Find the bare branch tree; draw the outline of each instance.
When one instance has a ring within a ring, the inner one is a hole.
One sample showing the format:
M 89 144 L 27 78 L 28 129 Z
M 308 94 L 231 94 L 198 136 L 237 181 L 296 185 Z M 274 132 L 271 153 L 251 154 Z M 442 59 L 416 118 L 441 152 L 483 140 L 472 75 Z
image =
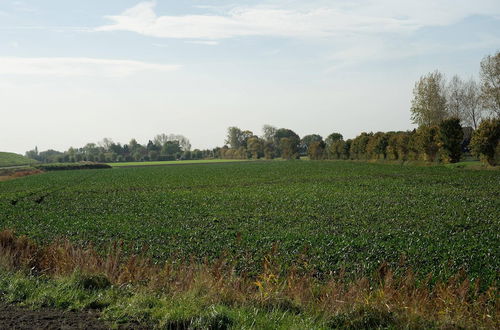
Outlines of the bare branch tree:
M 482 95 L 481 96 L 482 103 L 485 109 L 489 110 L 492 114 L 498 118 L 500 118 L 500 52 L 498 52 L 494 55 L 489 55 L 482 59 L 480 66 L 481 88 Z
M 471 78 L 470 80 L 464 83 L 464 89 L 463 93 L 464 99 L 464 109 L 465 113 L 464 122 L 467 125 L 473 127 L 475 131 L 482 119 L 483 113 L 483 109 L 481 103 L 481 94 L 479 85 L 477 84 L 475 80 Z

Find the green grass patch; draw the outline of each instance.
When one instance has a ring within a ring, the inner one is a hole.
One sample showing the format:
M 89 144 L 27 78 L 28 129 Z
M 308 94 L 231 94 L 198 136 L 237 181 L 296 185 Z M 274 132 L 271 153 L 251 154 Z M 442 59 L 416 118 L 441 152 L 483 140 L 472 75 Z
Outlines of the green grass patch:
M 325 329 L 326 322 L 318 317 L 312 317 L 308 315 L 300 315 L 284 310 L 267 310 L 254 306 L 228 306 L 209 302 L 205 297 L 189 292 L 174 296 L 164 293 L 153 293 L 144 289 L 130 286 L 118 287 L 109 286 L 89 288 L 82 283 L 90 281 L 89 276 L 76 273 L 69 276 L 56 279 L 26 275 L 20 272 L 14 273 L 0 272 L 0 301 L 32 308 L 51 307 L 72 311 L 97 310 L 101 311 L 101 318 L 117 326 L 121 324 L 133 324 L 165 329 L 274 329 L 278 328 L 289 329 Z
M 38 162 L 36 161 L 15 153 L 5 152 L 0 152 L 0 167 L 8 167 L 15 166 L 30 165 Z

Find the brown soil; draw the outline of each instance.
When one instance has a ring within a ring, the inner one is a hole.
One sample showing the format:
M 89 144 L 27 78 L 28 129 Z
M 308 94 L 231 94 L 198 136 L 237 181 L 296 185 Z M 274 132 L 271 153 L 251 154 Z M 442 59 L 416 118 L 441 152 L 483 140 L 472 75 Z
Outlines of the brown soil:
M 7 173 L 3 175 L 1 173 L 0 176 L 0 181 L 5 181 L 9 180 L 26 176 L 38 174 L 43 173 L 43 171 L 39 170 L 29 170 L 27 171 L 20 171 L 11 173 Z
M 111 329 L 106 323 L 98 319 L 98 315 L 95 311 L 81 312 L 75 312 L 65 311 L 49 308 L 44 308 L 33 310 L 12 305 L 0 304 L 0 329 L 88 329 Z

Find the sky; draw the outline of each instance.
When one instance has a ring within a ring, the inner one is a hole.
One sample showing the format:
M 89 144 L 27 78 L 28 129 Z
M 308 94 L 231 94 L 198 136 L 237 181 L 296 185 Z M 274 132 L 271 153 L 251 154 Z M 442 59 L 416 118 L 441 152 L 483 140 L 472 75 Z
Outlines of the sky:
M 301 136 L 314 133 L 325 136 L 338 131 L 346 138 L 354 137 L 363 131 L 411 130 L 410 105 L 414 83 L 421 75 L 440 69 L 449 79 L 456 73 L 464 78 L 477 77 L 482 57 L 500 50 L 500 0 L 311 0 L 307 1 L 285 0 L 254 1 L 170 0 L 145 1 L 131 0 L 43 0 L 0 1 L 0 150 L 21 153 L 33 148 L 64 150 L 108 137 L 116 142 L 127 143 L 133 137 L 143 144 L 159 133 L 182 134 L 189 138 L 194 148 L 204 149 L 223 145 L 227 126 L 237 126 L 260 135 L 263 124 L 292 129 Z

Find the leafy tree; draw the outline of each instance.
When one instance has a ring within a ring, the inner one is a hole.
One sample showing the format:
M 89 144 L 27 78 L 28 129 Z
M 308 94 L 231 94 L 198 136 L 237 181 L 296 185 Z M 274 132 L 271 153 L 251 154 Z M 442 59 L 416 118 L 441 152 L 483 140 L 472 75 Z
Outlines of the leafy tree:
M 387 158 L 391 160 L 397 160 L 399 159 L 398 146 L 398 139 L 399 133 L 395 133 L 393 132 L 388 134 L 387 146 L 386 150 L 387 154 Z
M 308 148 L 308 155 L 311 160 L 320 160 L 324 158 L 326 144 L 322 141 L 314 141 L 312 142 L 311 142 Z
M 441 158 L 444 162 L 455 163 L 459 161 L 461 156 L 461 146 L 463 138 L 463 133 L 462 128 L 460 124 L 460 119 L 456 118 L 451 118 L 446 120 L 445 120 L 439 124 L 439 145 L 441 156 Z
M 82 149 L 82 151 L 87 157 L 92 156 L 96 156 L 99 154 L 99 150 L 98 146 L 94 143 L 87 143 Z
M 267 159 L 273 159 L 275 156 L 276 149 L 275 144 L 271 141 L 266 141 L 264 144 L 263 153 L 264 151 L 264 157 Z
M 133 138 L 133 139 L 130 140 L 129 145 L 128 143 L 131 152 L 135 152 L 139 147 L 140 145 L 137 141 L 137 140 Z
M 284 159 L 291 159 L 298 158 L 298 145 L 297 140 L 292 137 L 285 137 L 281 138 L 280 143 L 281 157 Z
M 153 141 L 149 140 L 147 144 L 146 148 L 149 154 L 150 151 L 159 151 L 159 147 L 155 144 L 154 145 Z
M 171 156 L 181 152 L 182 150 L 182 148 L 180 146 L 179 141 L 166 141 L 163 145 L 161 151 L 161 155 L 164 155 Z
M 264 144 L 263 140 L 257 137 L 258 136 L 253 136 L 247 140 L 247 150 L 251 155 L 252 158 L 256 159 L 260 158 L 263 153 Z
M 500 51 L 495 54 L 486 56 L 481 62 L 480 65 L 481 91 L 482 93 L 481 97 L 484 108 L 490 111 L 495 117 L 500 118 Z
M 323 142 L 323 138 L 320 135 L 316 134 L 311 134 L 303 137 L 300 142 L 300 152 L 307 155 L 309 146 L 314 142 Z
M 123 148 L 121 144 L 119 143 L 112 143 L 109 147 L 109 151 L 117 154 L 118 155 L 122 155 L 123 153 Z
M 361 134 L 354 139 L 353 140 L 351 146 L 351 158 L 356 159 L 366 159 L 368 158 L 367 151 L 367 146 L 373 134 L 371 133 L 362 132 Z
M 411 111 L 411 118 L 414 123 L 420 126 L 428 126 L 437 125 L 447 117 L 445 90 L 445 84 L 443 75 L 437 71 L 436 71 L 420 78 L 419 80 L 415 85 L 413 92 L 414 96 L 412 100 Z
M 236 149 L 240 148 L 243 144 L 244 139 L 243 132 L 242 130 L 237 127 L 232 126 L 234 127 L 229 127 L 227 130 L 227 135 L 225 141 L 225 143 L 229 145 L 231 149 Z
M 297 154 L 293 157 L 298 156 L 298 150 L 300 143 L 300 139 L 299 135 L 292 130 L 284 128 L 281 128 L 276 131 L 275 136 L 275 145 L 279 147 L 276 151 L 277 155 L 281 157 L 283 152 L 282 143 L 281 139 L 286 138 L 288 139 L 285 144 L 289 150 L 287 151 L 292 151 L 293 154 Z
M 342 134 L 334 132 L 327 137 L 325 141 L 328 146 L 337 141 L 343 140 L 343 138 Z
M 149 159 L 152 161 L 157 161 L 159 159 L 160 153 L 156 150 L 151 150 L 150 152 L 149 150 L 148 156 L 149 154 Z
M 346 140 L 343 146 L 343 159 L 349 159 L 350 157 L 350 153 L 352 142 L 351 138 L 350 140 L 349 138 L 348 140 Z
M 380 158 L 385 159 L 387 155 L 388 137 L 389 136 L 385 133 L 381 132 L 378 132 L 373 135 L 370 138 L 367 145 L 366 146 L 366 150 L 367 154 L 371 155 L 372 158 L 378 159 Z
M 190 140 L 186 137 L 182 135 L 178 134 L 171 134 L 168 136 L 168 140 L 171 141 L 178 141 L 178 142 L 180 146 L 183 151 L 190 151 L 191 149 L 191 145 Z
M 245 148 L 247 147 L 247 143 L 248 139 L 249 139 L 255 136 L 256 137 L 253 133 L 253 132 L 249 130 L 246 130 L 242 132 L 241 139 L 241 146 Z
M 400 132 L 395 136 L 396 140 L 396 145 L 398 158 L 397 159 L 405 161 L 408 160 L 408 156 L 410 149 L 410 138 L 412 133 L 408 132 Z
M 436 158 L 437 153 L 439 149 L 439 126 L 422 126 L 417 129 L 416 135 L 416 139 L 418 151 L 422 154 L 424 160 L 426 161 L 433 162 Z
M 170 134 L 168 135 L 164 133 L 155 136 L 153 143 L 158 147 L 157 151 L 161 149 L 165 143 L 170 142 L 177 141 L 182 150 L 186 151 L 191 149 L 191 145 L 189 139 L 188 140 L 185 136 L 178 134 Z
M 335 140 L 329 144 L 325 144 L 325 145 L 327 149 L 329 158 L 334 159 L 341 159 L 344 157 L 345 153 L 345 141 L 341 140 Z
M 473 153 L 481 158 L 485 162 L 492 166 L 496 165 L 500 163 L 500 147 L 499 143 L 500 137 L 500 118 L 495 118 L 493 119 L 485 120 L 480 124 L 478 128 L 473 134 L 470 146 Z

